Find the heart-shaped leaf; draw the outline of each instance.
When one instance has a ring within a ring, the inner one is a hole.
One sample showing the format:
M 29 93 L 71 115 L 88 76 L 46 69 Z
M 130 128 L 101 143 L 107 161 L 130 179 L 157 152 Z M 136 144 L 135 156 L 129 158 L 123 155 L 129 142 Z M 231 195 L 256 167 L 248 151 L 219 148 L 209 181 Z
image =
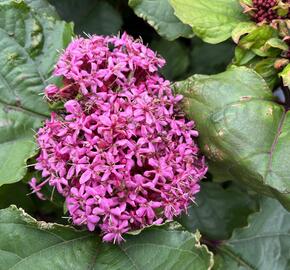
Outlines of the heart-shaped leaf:
M 53 18 L 45 15 L 40 16 L 32 11 L 29 6 L 22 1 L 5 1 L 0 4 L 0 139 L 0 157 L 2 161 L 0 167 L 0 186 L 4 184 L 18 181 L 26 174 L 26 160 L 34 154 L 36 149 L 33 138 L 35 130 L 40 127 L 42 122 L 49 114 L 49 110 L 47 105 L 41 95 L 46 84 L 58 55 L 57 49 L 65 47 L 71 38 L 72 29 L 71 25 L 63 22 L 57 21 Z
M 201 183 L 201 190 L 197 195 L 195 204 L 193 204 L 188 208 L 188 212 L 177 219 L 180 224 L 187 229 L 192 232 L 198 229 L 207 239 L 216 240 L 221 240 L 228 239 L 231 235 L 234 229 L 238 227 L 242 227 L 246 225 L 248 215 L 256 210 L 257 206 L 257 202 L 243 190 L 239 189 L 237 186 L 233 185 L 225 189 L 216 183 Z
M 174 10 L 170 5 L 168 0 L 129 0 L 129 4 L 136 14 L 138 16 L 142 18 L 148 22 L 161 36 L 169 40 L 173 40 L 179 37 L 192 37 L 193 33 L 190 26 L 182 23 L 174 14 Z
M 99 237 L 95 234 L 86 232 L 77 231 L 71 227 L 42 222 L 38 222 L 14 206 L 0 211 L 0 269 L 3 270 L 11 269 L 15 270 L 76 269 L 95 269 L 99 270 L 106 269 L 114 270 L 129 269 L 138 269 L 155 270 L 160 269 L 183 270 L 202 270 L 211 269 L 213 264 L 212 255 L 205 246 L 199 243 L 199 233 L 193 234 L 185 231 L 169 229 L 164 227 L 152 227 L 144 230 L 138 235 L 131 235 L 126 236 L 126 242 L 120 245 L 106 244 L 101 242 Z
M 242 21 L 248 21 L 247 16 L 243 14 L 242 8 L 240 5 L 238 0 L 221 0 L 217 1 L 207 0 L 169 0 L 174 9 L 176 15 L 182 22 L 191 25 L 194 33 L 205 41 L 209 43 L 218 43 L 223 41 L 229 38 L 234 28 Z
M 290 253 L 290 214 L 278 203 L 274 200 L 269 198 L 262 200 L 260 212 L 255 213 L 250 217 L 248 226 L 242 229 L 237 229 L 233 234 L 230 240 L 226 241 L 222 245 L 217 247 L 217 252 L 215 269 L 225 270 L 226 269 L 237 270 L 248 269 L 252 270 L 257 269 L 269 270 L 278 269 L 289 269 Z
M 289 172 L 290 158 L 290 142 L 289 138 L 290 128 L 290 119 L 289 114 L 282 105 L 277 103 L 266 83 L 256 72 L 244 67 L 230 69 L 226 72 L 210 76 L 196 75 L 184 81 L 175 84 L 176 91 L 184 95 L 184 109 L 188 116 L 196 121 L 197 128 L 200 132 L 200 146 L 210 161 L 209 168 L 216 178 L 230 179 L 238 181 L 244 185 L 266 195 L 277 198 L 290 210 L 290 176 Z

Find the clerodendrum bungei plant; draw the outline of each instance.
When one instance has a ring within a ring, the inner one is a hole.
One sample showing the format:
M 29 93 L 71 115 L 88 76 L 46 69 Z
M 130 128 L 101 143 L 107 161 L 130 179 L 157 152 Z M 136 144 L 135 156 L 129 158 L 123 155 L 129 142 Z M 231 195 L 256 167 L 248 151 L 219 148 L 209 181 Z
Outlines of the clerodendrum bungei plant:
M 0 3 L 0 270 L 78 269 L 111 270 L 141 269 L 148 270 L 204 270 L 211 269 L 234 270 L 285 270 L 289 268 L 290 251 L 290 136 L 290 87 L 289 48 L 290 32 L 289 1 L 283 0 L 85 0 L 6 0 Z
M 30 184 L 39 197 L 44 198 L 39 189 L 47 182 L 66 198 L 66 206 L 75 225 L 87 225 L 92 232 L 96 226 L 102 229 L 105 241 L 121 242 L 123 233 L 145 227 L 146 225 L 159 224 L 167 219 L 171 220 L 185 210 L 199 189 L 199 182 L 205 175 L 207 168 L 195 142 L 198 132 L 193 129 L 195 123 L 186 121 L 178 105 L 183 96 L 174 96 L 170 87 L 170 83 L 158 75 L 157 71 L 165 61 L 139 41 L 135 41 L 125 33 L 120 37 L 109 37 L 95 36 L 75 39 L 61 56 L 54 71 L 54 75 L 63 77 L 64 86 L 59 89 L 54 85 L 49 85 L 45 90 L 47 98 L 52 101 L 64 101 L 64 110 L 52 114 L 50 118 L 38 132 L 37 141 L 41 150 L 35 168 L 42 171 L 42 175 L 46 180 L 38 185 L 34 177 Z

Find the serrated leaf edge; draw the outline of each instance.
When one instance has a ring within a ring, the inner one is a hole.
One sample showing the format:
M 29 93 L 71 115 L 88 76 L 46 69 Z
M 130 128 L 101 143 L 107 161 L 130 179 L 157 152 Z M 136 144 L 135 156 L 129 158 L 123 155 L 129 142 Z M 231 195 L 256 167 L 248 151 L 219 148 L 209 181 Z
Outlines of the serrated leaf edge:
M 43 221 L 39 221 L 37 220 L 27 213 L 25 211 L 23 208 L 19 208 L 15 205 L 10 205 L 9 207 L 5 209 L 1 209 L 0 211 L 3 210 L 8 210 L 17 213 L 23 221 L 29 224 L 36 226 L 36 228 L 40 229 L 41 230 L 51 230 L 55 228 L 64 228 L 73 230 L 76 232 L 85 232 L 85 230 L 78 230 L 74 227 L 69 225 L 64 225 L 56 223 L 52 223 Z

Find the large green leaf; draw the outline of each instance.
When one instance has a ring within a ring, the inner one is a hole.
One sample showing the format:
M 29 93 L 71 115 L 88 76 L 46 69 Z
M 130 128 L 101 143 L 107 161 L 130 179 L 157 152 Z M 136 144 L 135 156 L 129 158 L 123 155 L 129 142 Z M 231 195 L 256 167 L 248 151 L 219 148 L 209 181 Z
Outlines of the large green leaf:
M 28 195 L 31 191 L 29 190 L 29 186 L 21 181 L 18 182 L 13 184 L 5 185 L 1 186 L 0 189 L 0 209 L 6 208 L 13 204 L 17 205 L 17 207 L 21 207 L 21 208 L 25 209 L 25 211 L 30 213 L 34 213 L 36 206 L 33 201 L 33 197 Z M 13 194 L 13 196 L 10 195 Z
M 237 229 L 233 234 L 230 240 L 227 241 L 217 248 L 217 260 L 215 268 L 222 270 L 226 269 L 235 270 L 242 270 L 246 269 L 253 270 L 257 269 L 270 270 L 279 269 L 283 270 L 289 269 L 290 263 L 290 213 L 283 209 L 275 200 L 267 198 L 262 201 L 260 211 L 252 215 L 249 220 L 249 225 L 242 229 Z
M 238 0 L 221 0 L 217 1 L 207 0 L 170 0 L 170 2 L 173 7 L 175 11 L 175 15 L 183 22 L 192 26 L 194 33 L 205 41 L 209 43 L 218 43 L 223 41 L 229 38 L 234 28 L 242 21 L 248 21 L 247 16 L 243 14 L 242 9 L 240 5 Z
M 233 64 L 239 66 L 243 66 L 244 65 L 254 70 L 264 78 L 268 85 L 271 90 L 275 89 L 280 83 L 279 77 L 278 76 L 278 72 L 279 72 L 275 67 L 276 58 L 263 58 L 253 55 L 254 57 L 249 61 L 245 64 L 240 64 L 235 60 Z M 243 55 L 243 50 L 241 51 L 237 47 L 236 49 L 236 55 L 238 55 L 240 51 Z M 243 58 L 245 59 L 241 59 L 241 63 L 247 59 Z M 246 58 L 248 54 L 249 53 L 245 53 Z
M 161 74 L 165 76 L 166 79 L 171 80 L 175 80 L 184 74 L 189 66 L 189 51 L 186 46 L 185 46 L 179 41 L 169 41 L 162 39 L 158 40 L 155 40 L 150 44 L 152 48 L 162 55 L 165 58 L 166 62 L 165 66 L 160 70 Z
M 203 183 L 201 186 L 201 191 L 197 194 L 196 203 L 191 205 L 188 209 L 188 213 L 181 216 L 177 221 L 190 231 L 194 231 L 198 229 L 207 239 L 214 240 L 219 240 L 228 239 L 231 235 L 233 230 L 238 227 L 242 227 L 246 225 L 248 215 L 256 210 L 256 203 L 254 199 L 249 196 L 246 192 L 233 185 L 225 189 L 216 183 Z
M 49 4 L 48 1 L 44 0 L 24 0 L 28 5 L 29 6 L 35 11 L 40 13 L 43 14 L 57 18 L 58 18 L 58 15 L 54 7 Z M 9 1 L 11 0 L 7 0 Z
M 138 235 L 126 236 L 126 242 L 120 245 L 106 244 L 102 243 L 96 234 L 77 231 L 68 226 L 64 226 L 42 222 L 38 222 L 14 206 L 0 211 L 0 270 L 6 270 L 10 269 L 17 270 L 45 270 L 58 269 L 65 270 L 76 269 L 74 270 L 93 269 L 100 270 L 105 269 L 116 270 L 131 269 L 162 270 L 160 269 L 181 270 L 199 270 L 210 269 L 213 263 L 212 254 L 208 252 L 207 248 L 199 243 L 199 233 L 193 234 L 185 231 L 169 229 L 164 227 L 153 227 L 146 229 Z
M 122 25 L 122 19 L 119 13 L 114 7 L 104 0 L 61 0 L 63 1 L 55 0 L 49 0 L 55 6 L 61 17 L 67 21 L 73 21 L 75 25 L 75 31 L 77 34 L 81 34 L 85 33 L 106 35 L 117 34 L 120 29 Z
M 145 20 L 163 37 L 169 40 L 173 40 L 179 37 L 189 37 L 193 36 L 192 30 L 191 30 L 190 26 L 183 24 L 174 14 L 173 8 L 169 5 L 169 0 L 129 0 L 129 4 L 136 14 L 137 15 Z
M 210 161 L 209 166 L 210 171 L 217 177 L 239 181 L 246 186 L 266 195 L 278 198 L 290 210 L 290 176 L 289 172 L 290 158 L 290 142 L 289 138 L 290 126 L 290 119 L 289 114 L 282 105 L 277 103 L 266 83 L 256 72 L 247 68 L 241 67 L 231 69 L 223 73 L 210 76 L 196 75 L 184 81 L 175 84 L 176 91 L 184 95 L 184 109 L 188 116 L 196 121 L 197 128 L 200 132 L 200 146 Z
M 12 1 L 16 2 L 20 2 L 22 1 L 24 2 L 32 9 L 36 12 L 40 13 L 41 14 L 45 14 L 48 16 L 55 17 L 53 18 L 58 18 L 58 15 L 54 7 L 49 4 L 48 1 L 44 0 L 19 0 L 21 1 L 14 0 L 0 0 L 1 4 L 6 3 L 11 3 Z
M 57 21 L 53 18 L 45 15 L 40 16 L 36 13 L 32 12 L 29 7 L 22 1 L 5 1 L 0 4 L 0 139 L 0 157 L 2 161 L 0 165 L 0 186 L 7 183 L 11 183 L 19 180 L 25 175 L 26 169 L 26 160 L 34 154 L 36 149 L 33 138 L 35 131 L 49 114 L 49 110 L 47 105 L 40 94 L 42 93 L 58 55 L 56 50 L 64 47 L 70 39 L 72 30 L 70 25 Z

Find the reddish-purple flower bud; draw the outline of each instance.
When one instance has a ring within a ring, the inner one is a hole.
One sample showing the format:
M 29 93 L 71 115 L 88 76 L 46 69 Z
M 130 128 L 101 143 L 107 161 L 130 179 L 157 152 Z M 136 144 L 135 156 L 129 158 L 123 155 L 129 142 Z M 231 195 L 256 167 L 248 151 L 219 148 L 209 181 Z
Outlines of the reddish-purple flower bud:
M 287 14 L 283 16 L 279 16 L 278 11 L 277 13 L 278 7 L 278 2 L 281 0 L 253 0 L 252 2 L 252 6 L 249 10 L 253 20 L 258 23 L 262 22 L 271 23 L 273 20 L 278 19 L 289 19 L 290 17 L 290 13 L 289 8 Z M 288 0 L 282 0 L 282 2 L 286 3 L 290 3 L 290 1 Z

